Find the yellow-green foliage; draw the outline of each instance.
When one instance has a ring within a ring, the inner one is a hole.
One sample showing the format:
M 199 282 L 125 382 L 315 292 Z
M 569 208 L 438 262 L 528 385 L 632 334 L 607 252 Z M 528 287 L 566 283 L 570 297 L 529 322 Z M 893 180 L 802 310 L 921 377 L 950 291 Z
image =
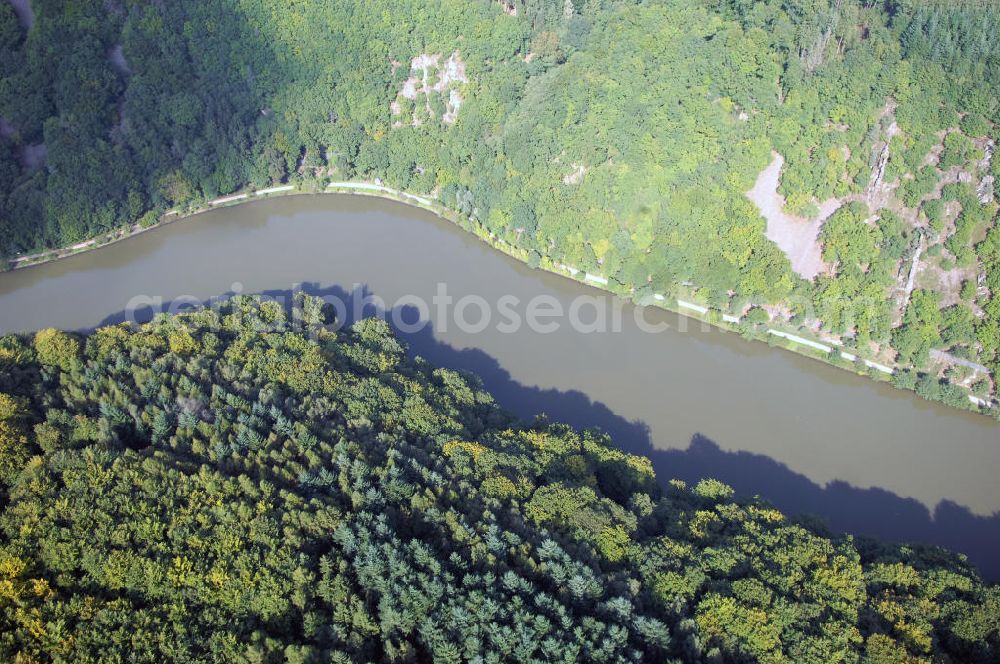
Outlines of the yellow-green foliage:
M 55 329 L 46 329 L 37 332 L 34 338 L 34 345 L 40 362 L 45 365 L 56 367 L 68 372 L 78 365 L 80 349 L 80 344 L 78 340 L 69 334 Z
M 34 577 L 29 573 L 28 562 L 24 559 L 0 551 L 0 618 L 10 638 L 14 638 L 24 644 L 19 661 L 37 661 L 51 657 L 64 659 L 72 652 L 72 638 L 62 632 L 60 625 L 53 625 L 45 620 L 44 608 L 56 598 L 56 593 L 46 579 Z
M 18 365 L 24 365 L 30 362 L 33 356 L 32 348 L 17 337 L 9 336 L 7 337 L 0 337 L 0 368 L 10 369 L 12 367 Z
M 618 562 L 624 559 L 628 551 L 628 547 L 631 541 L 629 535 L 622 526 L 617 525 L 610 528 L 606 528 L 599 533 L 597 537 L 597 545 L 598 549 L 605 558 L 612 562 Z
M 715 501 L 727 500 L 733 496 L 734 492 L 732 488 L 723 483 L 713 479 L 705 479 L 698 482 L 693 491 L 695 494 Z
M 98 328 L 89 338 L 87 342 L 87 352 L 98 359 L 105 359 L 115 352 L 127 352 L 133 334 L 126 324 Z
M 474 442 L 462 441 L 452 441 L 444 444 L 443 451 L 446 457 L 450 457 L 463 452 L 471 456 L 474 462 L 478 461 L 483 454 L 487 452 L 487 448 L 480 444 Z
M 28 413 L 26 404 L 23 400 L 4 393 L 0 393 L 0 482 L 9 482 L 16 476 L 30 456 L 29 442 L 25 428 L 25 421 Z
M 654 592 L 664 606 L 670 606 L 678 598 L 689 600 L 695 597 L 706 579 L 705 574 L 695 568 L 684 572 L 677 572 L 671 571 L 658 574 L 655 579 Z
M 780 627 L 769 616 L 765 608 L 744 604 L 734 597 L 726 597 L 715 594 L 709 594 L 698 605 L 696 619 L 701 632 L 709 642 L 716 642 L 732 644 L 741 643 L 740 648 L 756 661 L 765 662 L 787 662 L 791 660 L 781 651 Z
M 262 335 L 248 334 L 240 337 L 226 352 L 227 359 L 244 367 L 246 371 L 260 372 L 273 381 L 287 385 L 298 392 L 323 391 L 329 387 L 334 379 L 329 370 L 329 365 L 318 344 L 300 337 L 280 337 L 274 334 Z
M 499 475 L 487 478 L 480 487 L 484 494 L 499 499 L 506 499 L 518 496 L 520 492 L 516 483 L 505 476 Z
M 180 355 L 190 355 L 196 353 L 199 349 L 199 344 L 186 329 L 181 329 L 173 331 L 169 334 L 168 341 L 170 352 Z

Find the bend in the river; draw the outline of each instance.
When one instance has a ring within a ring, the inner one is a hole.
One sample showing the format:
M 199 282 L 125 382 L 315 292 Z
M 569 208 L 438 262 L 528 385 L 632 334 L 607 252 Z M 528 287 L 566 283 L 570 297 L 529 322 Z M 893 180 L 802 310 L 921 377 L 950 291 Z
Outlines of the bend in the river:
M 935 404 L 864 378 L 655 309 L 645 310 L 647 320 L 670 324 L 669 331 L 653 334 L 638 329 L 632 304 L 624 304 L 621 332 L 583 334 L 570 329 L 565 320 L 558 331 L 546 334 L 523 328 L 515 335 L 498 330 L 496 320 L 480 333 L 462 332 L 454 323 L 403 336 L 418 353 L 439 364 L 476 371 L 503 404 L 525 416 L 541 412 L 579 426 L 598 425 L 609 431 L 620 446 L 651 456 L 661 479 L 714 476 L 731 484 L 742 494 L 760 494 L 789 513 L 818 513 L 836 528 L 894 539 L 937 543 L 969 554 L 992 579 L 1000 578 L 1000 489 L 995 477 L 1000 464 L 1000 428 L 988 419 Z M 505 295 L 517 298 L 522 308 L 537 295 L 549 296 L 566 308 L 583 294 L 610 301 L 611 296 L 565 278 L 531 269 L 490 248 L 449 222 L 403 204 L 355 196 L 298 196 L 214 210 L 110 246 L 51 263 L 0 275 L 0 333 L 51 326 L 82 330 L 117 320 L 135 296 L 173 301 L 181 297 L 203 300 L 231 291 L 237 281 L 244 292 L 286 292 L 299 283 L 320 294 L 345 296 L 359 283 L 390 306 L 404 296 L 416 296 L 430 303 L 442 282 L 455 302 L 470 294 L 495 304 Z

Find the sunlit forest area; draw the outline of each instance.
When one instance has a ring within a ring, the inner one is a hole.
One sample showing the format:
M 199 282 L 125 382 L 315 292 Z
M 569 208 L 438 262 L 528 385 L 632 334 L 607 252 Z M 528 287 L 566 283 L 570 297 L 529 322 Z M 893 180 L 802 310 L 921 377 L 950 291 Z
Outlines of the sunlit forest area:
M 500 410 L 475 378 L 411 359 L 383 321 L 371 319 L 331 332 L 322 301 L 302 297 L 290 318 L 279 304 L 241 296 L 218 308 L 154 321 L 138 328 L 114 325 L 84 337 L 51 330 L 0 339 L 0 656 L 6 661 L 484 661 L 930 662 L 992 662 L 1000 653 L 1000 587 L 986 586 L 962 558 L 932 547 L 891 546 L 829 533 L 790 519 L 761 501 L 735 501 L 732 489 L 717 481 L 657 483 L 649 460 L 619 452 L 604 435 L 539 420 L 526 426 Z
M 609 279 L 611 289 L 641 298 L 653 292 L 684 295 L 738 317 L 766 307 L 767 318 L 900 367 L 895 383 L 967 407 L 966 393 L 991 400 L 1000 347 L 1000 244 L 994 188 L 1000 68 L 1000 15 L 989 1 L 954 3 L 919 0 L 696 0 L 575 0 L 284 2 L 265 0 L 76 3 L 63 0 L 34 0 L 30 31 L 7 2 L 0 6 L 0 229 L 0 250 L 8 256 L 72 243 L 127 225 L 153 225 L 167 209 L 187 209 L 219 195 L 284 183 L 315 191 L 330 179 L 377 181 L 412 192 L 432 194 L 467 223 L 526 252 L 530 264 L 568 264 Z M 796 271 L 747 193 L 775 151 L 783 157 L 777 208 L 804 220 L 839 206 L 823 225 L 815 274 Z M 931 363 L 931 351 L 949 352 L 950 365 Z

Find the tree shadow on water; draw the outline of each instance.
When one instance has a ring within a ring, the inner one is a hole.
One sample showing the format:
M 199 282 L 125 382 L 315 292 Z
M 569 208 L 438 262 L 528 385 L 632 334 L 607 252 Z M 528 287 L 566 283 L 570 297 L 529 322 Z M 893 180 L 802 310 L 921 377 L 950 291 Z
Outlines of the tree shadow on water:
M 645 453 L 652 458 L 658 476 L 668 475 L 689 481 L 711 476 L 730 485 L 741 495 L 759 495 L 788 515 L 813 515 L 818 517 L 833 531 L 865 535 L 892 542 L 932 544 L 965 554 L 987 579 L 996 582 L 1000 577 L 1000 512 L 989 516 L 976 515 L 967 508 L 950 501 L 941 501 L 932 512 L 922 503 L 914 499 L 901 497 L 881 488 L 859 488 L 838 480 L 823 487 L 768 456 L 742 451 L 728 451 L 704 436 L 696 435 L 686 450 L 656 450 Z
M 809 515 L 820 518 L 832 531 L 866 535 L 893 542 L 931 544 L 966 554 L 987 580 L 1000 581 L 1000 513 L 982 517 L 951 501 L 942 501 L 932 512 L 918 500 L 901 497 L 881 488 L 858 488 L 839 480 L 822 487 L 769 456 L 743 451 L 729 451 L 703 435 L 695 435 L 686 449 L 657 449 L 646 423 L 626 419 L 578 390 L 546 389 L 520 384 L 492 356 L 477 348 L 457 349 L 436 338 L 430 323 L 413 332 L 420 315 L 414 306 L 396 310 L 376 312 L 390 322 L 403 321 L 403 329 L 393 324 L 397 334 L 408 346 L 411 355 L 418 355 L 438 366 L 475 373 L 502 407 L 527 420 L 541 414 L 579 428 L 597 427 L 609 434 L 619 449 L 650 458 L 661 484 L 673 478 L 693 483 L 705 478 L 715 478 L 733 487 L 739 496 L 759 496 L 790 516 Z M 357 298 L 366 303 L 373 294 L 365 288 L 349 293 L 342 288 L 303 284 L 302 292 L 346 305 L 345 325 L 354 322 Z M 106 319 L 103 324 L 151 318 L 152 312 L 136 316 L 122 312 Z M 288 304 L 293 300 L 293 291 L 266 291 L 263 295 Z M 376 313 L 374 306 L 357 308 L 365 317 Z

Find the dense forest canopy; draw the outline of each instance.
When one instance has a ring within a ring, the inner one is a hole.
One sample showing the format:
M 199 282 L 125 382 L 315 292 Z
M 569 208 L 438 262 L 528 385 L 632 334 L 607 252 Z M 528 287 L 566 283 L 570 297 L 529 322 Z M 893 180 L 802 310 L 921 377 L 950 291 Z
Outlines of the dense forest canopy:
M 999 173 L 1000 13 L 988 2 L 829 0 L 213 0 L 32 0 L 30 23 L 7 2 L 0 3 L 0 254 L 8 258 L 158 221 L 169 210 L 187 211 L 233 191 L 284 184 L 317 191 L 331 181 L 368 180 L 435 197 L 470 229 L 493 234 L 540 262 L 563 262 L 606 277 L 618 293 L 678 293 L 762 324 L 778 319 L 903 367 L 896 384 L 956 403 L 996 394 L 992 378 L 963 366 L 931 366 L 932 350 L 1000 369 L 1000 245 L 994 179 Z M 502 412 L 474 378 L 408 358 L 402 345 L 376 320 L 331 332 L 319 302 L 303 298 L 292 317 L 272 303 L 241 297 L 219 309 L 77 336 L 53 330 L 0 338 L 0 653 L 11 660 L 202 659 L 265 661 L 997 661 L 1000 655 L 1000 589 L 986 585 L 962 558 L 936 548 L 890 546 L 787 519 L 764 502 L 734 500 L 731 488 L 710 479 L 691 487 L 653 474 L 649 460 L 618 452 L 605 436 L 541 420 L 527 425 Z M 746 195 L 776 154 L 782 157 L 778 212 L 820 224 L 816 278 L 799 273 L 759 207 Z
M 9 257 L 73 243 L 132 224 L 153 225 L 167 209 L 185 209 L 241 189 L 288 183 L 309 190 L 332 180 L 380 180 L 394 187 L 431 195 L 473 227 L 525 251 L 530 263 L 565 263 L 608 278 L 612 289 L 641 299 L 653 292 L 683 295 L 738 316 L 763 305 L 777 323 L 831 339 L 870 358 L 920 370 L 898 372 L 897 385 L 929 380 L 926 395 L 955 401 L 954 382 L 990 399 L 995 387 L 989 375 L 929 364 L 928 348 L 998 369 L 1000 362 L 1000 259 L 994 182 L 1000 159 L 992 159 L 1000 110 L 1000 14 L 990 0 L 956 3 L 933 0 L 497 0 L 296 2 L 237 0 L 155 2 L 32 0 L 33 21 L 29 30 L 8 2 L 0 6 L 0 253 Z M 774 207 L 808 219 L 841 205 L 855 208 L 819 237 L 812 270 L 794 270 L 780 237 L 746 195 L 776 151 L 785 159 Z M 969 320 L 960 326 L 915 329 L 909 307 L 936 295 L 944 319 Z M 899 346 L 921 352 L 896 354 Z
M 242 296 L 211 310 L 98 330 L 86 337 L 52 330 L 0 339 L 0 657 L 7 661 L 422 661 L 992 662 L 1000 655 L 1000 588 L 986 585 L 960 557 L 930 547 L 902 547 L 830 534 L 787 518 L 761 501 L 734 501 L 731 488 L 710 479 L 691 487 L 653 475 L 650 460 L 620 452 L 602 435 L 540 420 L 526 426 L 500 410 L 475 377 L 437 368 L 410 356 L 381 320 L 370 319 L 341 330 L 330 329 L 321 301 L 301 297 L 290 316 L 275 303 Z

